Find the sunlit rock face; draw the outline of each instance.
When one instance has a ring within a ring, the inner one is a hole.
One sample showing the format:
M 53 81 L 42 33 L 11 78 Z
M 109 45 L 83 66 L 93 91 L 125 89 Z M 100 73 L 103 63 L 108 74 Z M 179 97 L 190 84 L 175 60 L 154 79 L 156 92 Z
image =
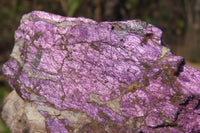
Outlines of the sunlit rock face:
M 43 127 L 41 127 L 42 132 L 62 133 L 71 132 L 82 132 L 101 133 L 106 132 L 111 133 L 122 132 L 155 133 L 153 132 L 189 133 L 200 132 L 200 72 L 193 68 L 185 65 L 184 59 L 171 53 L 169 49 L 162 40 L 162 31 L 153 25 L 137 20 L 109 22 L 97 22 L 93 20 L 84 18 L 70 18 L 39 11 L 34 11 L 23 16 L 21 23 L 15 34 L 15 45 L 9 61 L 4 64 L 3 68 L 3 72 L 6 77 L 9 84 L 23 100 L 25 106 L 31 104 L 35 106 L 34 111 L 30 108 L 23 111 L 26 113 L 31 112 L 35 111 L 35 115 L 42 117 Z M 31 120 L 27 117 L 25 122 L 30 123 Z M 10 128 L 15 125 L 7 122 Z M 6 108 L 2 113 L 5 114 Z

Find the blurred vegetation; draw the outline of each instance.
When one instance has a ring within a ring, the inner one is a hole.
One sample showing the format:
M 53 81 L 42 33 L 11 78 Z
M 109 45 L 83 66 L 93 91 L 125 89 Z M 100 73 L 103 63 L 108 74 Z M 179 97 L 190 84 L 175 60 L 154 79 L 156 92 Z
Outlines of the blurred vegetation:
M 4 62 L 9 59 L 9 56 L 14 45 L 14 32 L 20 24 L 20 20 L 23 14 L 30 12 L 34 10 L 41 10 L 65 16 L 76 17 L 80 16 L 84 17 L 91 18 L 97 21 L 109 21 L 135 19 L 140 19 L 148 22 L 153 24 L 162 29 L 164 33 L 163 37 L 166 43 L 171 47 L 173 51 L 177 52 L 177 44 L 181 44 L 186 30 L 187 24 L 183 0 L 142 0 L 1 0 L 0 3 L 0 70 Z M 6 82 L 2 74 L 2 71 L 0 71 L 0 102 L 2 106 L 3 98 L 12 90 Z M 3 122 L 0 127 L 0 132 L 8 132 L 8 130 Z M 191 61 L 196 61 L 195 56 Z

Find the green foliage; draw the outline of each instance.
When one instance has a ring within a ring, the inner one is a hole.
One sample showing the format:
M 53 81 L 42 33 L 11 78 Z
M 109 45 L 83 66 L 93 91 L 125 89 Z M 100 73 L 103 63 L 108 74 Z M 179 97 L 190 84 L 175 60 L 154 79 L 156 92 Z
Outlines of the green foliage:
M 147 22 L 148 23 L 152 23 L 152 21 L 150 17 L 148 16 L 144 16 L 140 19 Z
M 189 61 L 193 63 L 197 63 L 198 61 L 196 57 L 192 56 L 191 56 L 189 60 Z
M 185 22 L 181 19 L 176 19 L 174 24 L 176 28 L 180 29 L 184 29 L 185 27 Z
M 75 13 L 80 6 L 81 4 L 81 0 L 68 0 L 68 4 L 67 2 L 69 10 L 68 11 L 68 15 L 69 17 L 73 17 Z
M 128 3 L 133 7 L 137 6 L 139 1 L 137 0 L 128 0 Z
M 1 121 L 0 124 L 1 125 L 3 129 L 2 128 L 2 133 L 10 133 L 10 132 L 5 122 Z
M 3 103 L 3 99 L 12 91 L 12 89 L 6 82 L 5 84 L 7 85 L 1 86 L 0 87 L 0 105 L 1 107 Z
M 4 85 L 6 86 L 0 86 L 0 104 L 1 108 L 3 104 L 3 100 L 10 92 L 12 90 L 8 84 Z M 10 133 L 10 132 L 5 122 L 0 119 L 0 125 L 1 129 L 0 132 L 5 133 Z

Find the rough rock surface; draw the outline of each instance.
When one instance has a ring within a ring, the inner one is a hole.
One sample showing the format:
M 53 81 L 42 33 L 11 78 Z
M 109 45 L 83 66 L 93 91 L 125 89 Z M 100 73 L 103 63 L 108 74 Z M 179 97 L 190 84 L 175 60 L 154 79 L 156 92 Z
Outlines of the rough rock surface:
M 21 23 L 15 35 L 15 45 L 10 59 L 3 67 L 3 72 L 11 86 L 23 100 L 21 107 L 25 115 L 18 115 L 25 118 L 27 125 L 32 125 L 33 116 L 37 114 L 38 118 L 38 122 L 41 122 L 39 129 L 54 133 L 79 132 L 84 132 L 101 133 L 106 132 L 111 133 L 122 132 L 155 133 L 153 132 L 188 133 L 200 132 L 200 72 L 193 68 L 185 65 L 183 57 L 173 55 L 161 39 L 162 35 L 162 31 L 151 24 L 137 20 L 98 23 L 90 19 L 82 18 L 74 18 L 64 17 L 39 11 L 34 11 L 23 16 Z M 12 119 L 11 115 L 15 115 L 5 109 L 9 100 L 6 100 L 3 112 L 3 116 L 11 130 L 15 125 L 6 118 Z M 30 127 L 24 130 L 32 131 Z M 31 104 L 34 108 L 29 107 Z

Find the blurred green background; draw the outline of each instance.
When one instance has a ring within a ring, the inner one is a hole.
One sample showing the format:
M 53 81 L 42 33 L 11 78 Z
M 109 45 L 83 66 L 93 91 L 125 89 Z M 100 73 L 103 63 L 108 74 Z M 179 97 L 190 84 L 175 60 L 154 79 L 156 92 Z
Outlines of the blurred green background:
M 34 10 L 41 10 L 65 16 L 76 17 L 82 16 L 83 17 L 91 18 L 97 21 L 108 21 L 136 19 L 140 19 L 148 22 L 155 25 L 163 30 L 163 39 L 167 45 L 169 45 L 172 50 L 177 55 L 183 56 L 187 59 L 187 63 L 200 70 L 200 64 L 199 66 L 200 58 L 200 13 L 200 0 L 143 0 L 0 0 L 0 69 L 2 68 L 3 63 L 9 59 L 9 56 L 14 45 L 14 33 L 20 23 L 20 20 L 23 14 L 30 12 Z M 10 88 L 2 74 L 2 71 L 0 70 L 0 103 L 2 107 L 3 102 L 3 98 L 7 96 L 12 89 Z M 0 133 L 10 133 L 6 126 L 4 122 L 0 118 Z

